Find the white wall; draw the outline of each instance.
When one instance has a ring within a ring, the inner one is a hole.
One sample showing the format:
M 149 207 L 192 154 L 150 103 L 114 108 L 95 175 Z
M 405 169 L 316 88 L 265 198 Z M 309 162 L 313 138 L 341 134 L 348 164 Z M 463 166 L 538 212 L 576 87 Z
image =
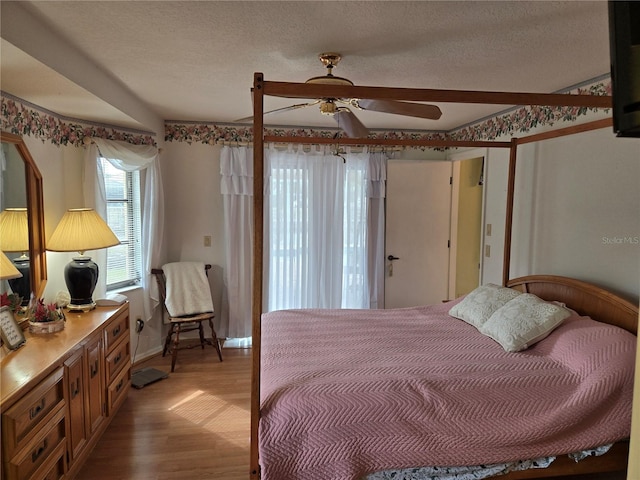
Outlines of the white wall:
M 509 149 L 495 149 L 488 149 L 485 161 L 485 192 L 484 233 L 481 261 L 482 265 L 482 284 L 491 283 L 502 284 L 505 222 L 508 179 Z M 490 248 L 490 257 L 485 256 L 485 246 Z M 491 235 L 487 235 L 487 224 L 491 224 Z
M 513 227 L 511 277 L 532 274 L 558 274 L 590 281 L 637 299 L 640 289 L 640 140 L 616 138 L 608 128 L 525 145 L 518 148 Z M 487 203 L 487 214 L 504 209 L 504 202 L 493 201 Z
M 220 181 L 219 164 L 221 147 L 198 143 L 190 144 L 183 142 L 167 142 L 161 154 L 161 162 L 165 200 L 165 252 L 168 261 L 202 261 L 213 264 L 224 265 L 224 231 L 222 198 L 220 191 Z M 209 248 L 204 246 L 205 235 L 212 236 L 212 244 Z

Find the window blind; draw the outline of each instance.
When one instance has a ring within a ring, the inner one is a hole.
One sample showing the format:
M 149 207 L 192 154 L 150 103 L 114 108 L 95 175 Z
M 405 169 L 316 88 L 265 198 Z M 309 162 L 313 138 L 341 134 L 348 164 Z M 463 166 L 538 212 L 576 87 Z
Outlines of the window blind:
M 101 158 L 105 184 L 107 211 L 107 222 L 120 241 L 120 245 L 107 249 L 107 290 L 110 290 L 139 283 L 141 276 L 141 247 L 140 243 L 141 233 L 140 184 L 139 171 L 127 172 L 118 169 L 105 159 Z

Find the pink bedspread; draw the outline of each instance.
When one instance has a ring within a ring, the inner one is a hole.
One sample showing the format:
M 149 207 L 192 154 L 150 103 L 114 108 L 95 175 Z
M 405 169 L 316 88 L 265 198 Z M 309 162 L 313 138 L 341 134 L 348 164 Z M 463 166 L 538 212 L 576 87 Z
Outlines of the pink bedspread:
M 355 479 L 374 471 L 417 466 L 474 465 L 563 454 L 619 440 L 629 436 L 636 337 L 623 330 L 573 315 L 546 339 L 524 352 L 509 353 L 471 326 L 446 314 L 452 303 L 416 308 L 393 310 L 307 310 L 272 312 L 262 316 L 261 418 L 259 428 L 259 450 L 262 480 L 326 480 Z

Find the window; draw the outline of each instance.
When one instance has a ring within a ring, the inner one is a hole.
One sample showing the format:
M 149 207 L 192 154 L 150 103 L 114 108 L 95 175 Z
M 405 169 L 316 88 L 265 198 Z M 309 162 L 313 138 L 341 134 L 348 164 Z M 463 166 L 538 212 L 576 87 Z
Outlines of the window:
M 138 284 L 141 278 L 141 243 L 140 186 L 139 171 L 129 172 L 118 169 L 105 159 L 100 157 L 104 177 L 107 206 L 107 223 L 120 240 L 121 244 L 107 249 L 107 272 L 106 276 L 107 290 L 112 290 L 126 286 Z
M 267 268 L 269 285 L 267 307 L 269 311 L 292 308 L 369 308 L 369 289 L 367 275 L 367 205 L 365 170 L 366 165 L 363 159 L 353 155 L 348 156 L 349 161 L 345 164 L 333 155 L 319 156 L 279 152 L 270 154 L 268 228 L 269 255 Z

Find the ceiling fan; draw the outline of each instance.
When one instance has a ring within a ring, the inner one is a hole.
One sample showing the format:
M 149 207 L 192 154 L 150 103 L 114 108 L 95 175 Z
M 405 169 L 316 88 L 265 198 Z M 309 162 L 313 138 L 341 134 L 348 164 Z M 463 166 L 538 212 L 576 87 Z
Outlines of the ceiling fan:
M 436 120 L 440 118 L 442 113 L 438 106 L 433 105 L 391 100 L 382 100 L 347 98 L 321 98 L 307 103 L 297 104 L 265 112 L 263 115 L 285 112 L 314 105 L 319 105 L 320 113 L 332 116 L 338 125 L 349 137 L 356 138 L 367 137 L 369 130 L 360 121 L 349 107 L 341 105 L 347 105 L 358 110 L 373 111 Z M 332 71 L 342 59 L 341 54 L 330 52 L 319 54 L 319 59 L 328 71 L 326 75 L 313 77 L 304 82 L 310 84 L 343 85 L 354 86 L 353 82 L 343 77 L 333 76 Z M 254 117 L 247 117 L 236 121 L 241 122 L 250 120 Z

